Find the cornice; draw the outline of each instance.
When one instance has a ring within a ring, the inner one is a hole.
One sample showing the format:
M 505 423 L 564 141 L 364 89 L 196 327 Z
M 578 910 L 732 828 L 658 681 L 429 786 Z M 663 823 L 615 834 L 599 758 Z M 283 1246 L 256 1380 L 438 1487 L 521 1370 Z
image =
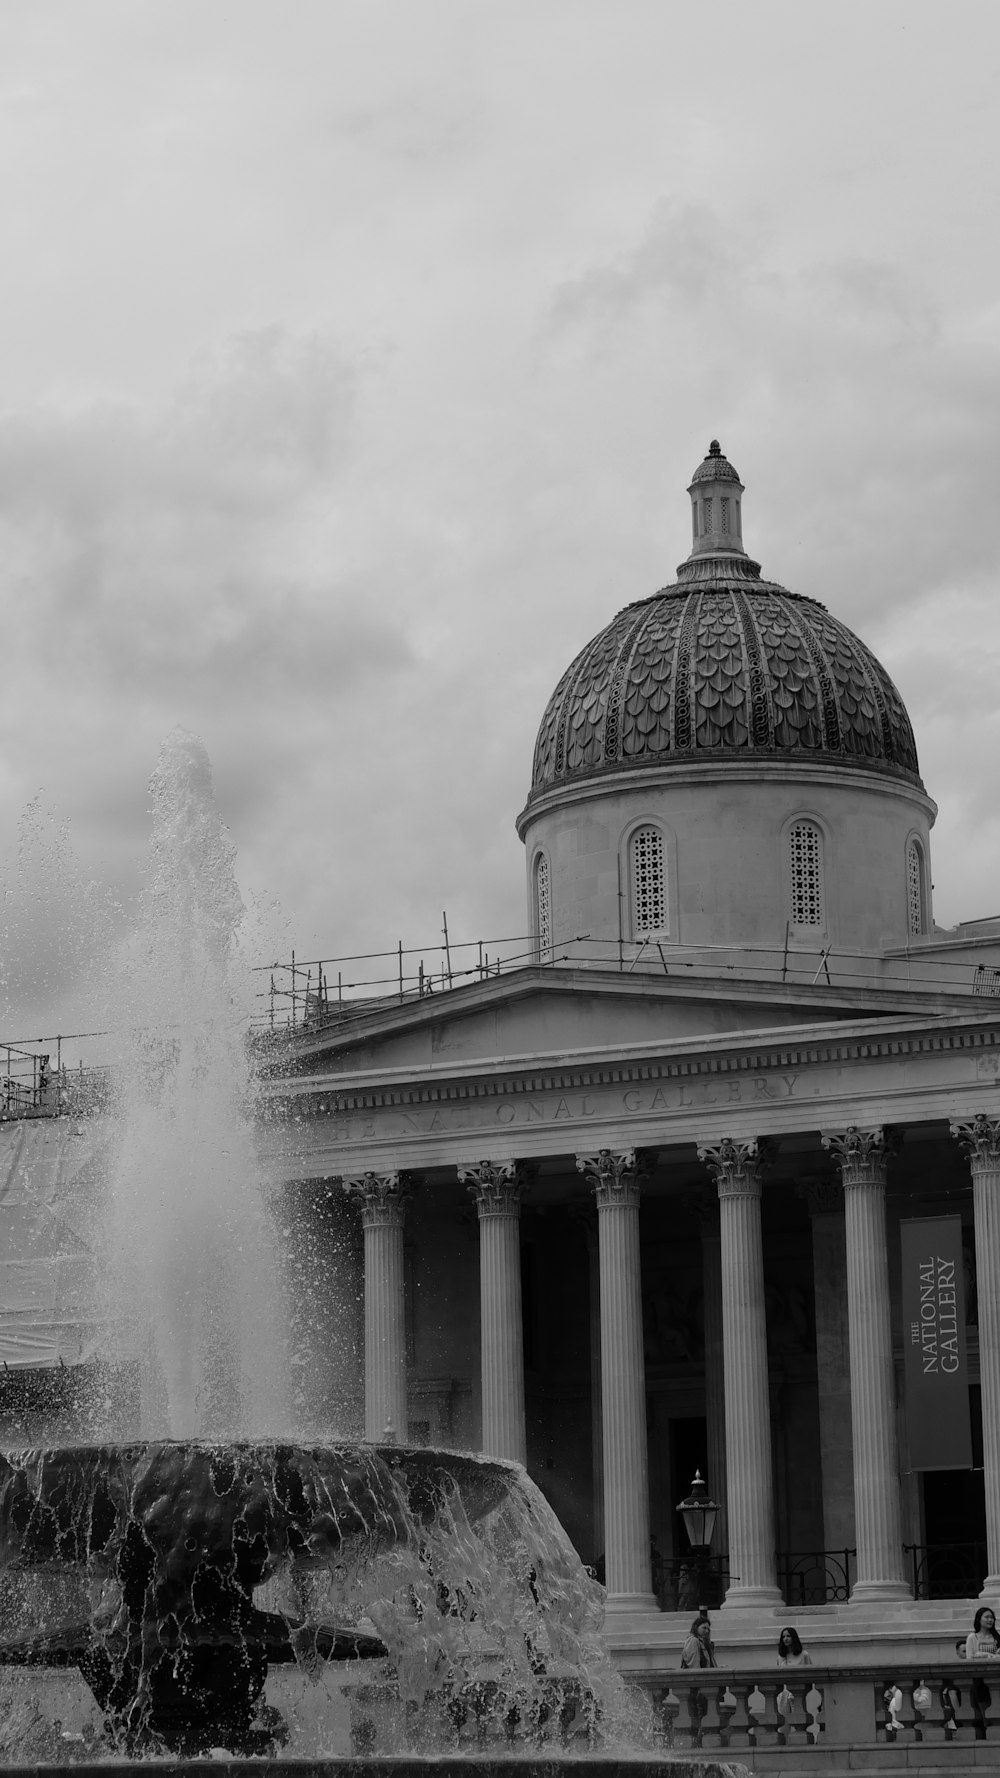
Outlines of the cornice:
M 953 1010 L 957 996 L 912 989 L 901 983 L 886 983 L 873 976 L 870 987 L 844 988 L 827 984 L 747 979 L 727 971 L 699 969 L 681 961 L 666 979 L 651 973 L 624 973 L 612 968 L 526 965 L 501 976 L 455 986 L 448 993 L 377 1008 L 347 1025 L 329 1024 L 291 1038 L 281 1060 L 260 1066 L 262 1077 L 289 1076 L 318 1054 L 361 1048 L 388 1035 L 468 1015 L 499 1000 L 513 1002 L 539 992 L 698 1002 L 723 996 L 728 1003 L 752 1005 L 768 1004 L 803 1005 L 817 1010 L 825 1004 L 861 1016 L 874 1004 L 899 1017 L 905 1008 L 918 1007 L 926 1014 Z M 832 948 L 831 960 L 840 954 Z
M 993 1021 L 962 1019 L 943 1020 L 934 1028 L 922 1022 L 876 1021 L 832 1031 L 829 1027 L 788 1029 L 771 1034 L 707 1039 L 695 1049 L 689 1039 L 669 1041 L 651 1052 L 649 1045 L 623 1047 L 618 1053 L 590 1049 L 547 1058 L 529 1057 L 471 1062 L 462 1070 L 453 1063 L 382 1071 L 366 1076 L 340 1074 L 261 1083 L 265 1101 L 262 1114 L 291 1108 L 321 1117 L 344 1112 L 452 1104 L 501 1097 L 680 1081 L 761 1073 L 770 1069 L 803 1070 L 815 1066 L 981 1051 L 1000 1051 L 1000 1016 Z
M 694 785 L 747 783 L 757 786 L 767 782 L 831 786 L 840 789 L 851 788 L 904 799 L 916 804 L 934 823 L 938 807 L 918 779 L 883 762 L 864 767 L 843 763 L 842 756 L 832 754 L 800 759 L 776 759 L 772 753 L 747 751 L 738 758 L 690 755 L 654 765 L 639 757 L 633 765 L 623 766 L 620 762 L 552 785 L 532 796 L 515 820 L 515 828 L 522 841 L 530 824 L 552 809 L 622 791 L 640 795 L 660 786 Z
M 906 945 L 887 947 L 879 955 L 887 959 L 898 960 L 918 960 L 937 953 L 946 957 L 958 952 L 975 953 L 1000 942 L 1000 931 L 972 937 L 952 938 L 946 933 L 931 934 L 924 937 L 915 937 Z

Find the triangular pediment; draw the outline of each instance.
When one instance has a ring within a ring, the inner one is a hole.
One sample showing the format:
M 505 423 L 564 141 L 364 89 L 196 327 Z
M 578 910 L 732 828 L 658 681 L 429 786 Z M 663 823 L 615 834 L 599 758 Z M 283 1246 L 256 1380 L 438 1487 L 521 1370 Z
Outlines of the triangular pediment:
M 907 1012 L 952 1010 L 940 997 L 877 988 L 841 990 L 824 983 L 758 982 L 690 972 L 664 978 L 613 971 L 543 969 L 535 967 L 399 1003 L 357 1004 L 310 1028 L 298 1028 L 292 1050 L 279 1046 L 274 1057 L 274 1073 L 332 1071 L 343 1073 L 503 1060 L 513 1057 L 556 1057 L 564 1053 L 750 1032 Z

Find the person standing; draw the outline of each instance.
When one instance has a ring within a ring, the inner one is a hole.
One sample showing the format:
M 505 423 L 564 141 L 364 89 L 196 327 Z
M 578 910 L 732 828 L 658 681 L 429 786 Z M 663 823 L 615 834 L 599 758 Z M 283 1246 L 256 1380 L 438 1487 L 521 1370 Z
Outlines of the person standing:
M 992 1660 L 1000 1657 L 1000 1636 L 997 1632 L 995 1614 L 991 1608 L 983 1606 L 976 1611 L 972 1630 L 966 1638 L 966 1658 L 972 1660 Z
M 966 1658 L 971 1661 L 1000 1660 L 1000 1636 L 997 1632 L 995 1612 L 990 1608 L 984 1606 L 976 1610 L 972 1631 L 967 1635 L 965 1648 Z M 974 1720 L 974 1731 L 976 1739 L 986 1739 L 986 1713 L 992 1702 L 991 1690 L 982 1678 L 977 1677 L 972 1680 L 970 1691 Z
M 711 1625 L 707 1613 L 701 1613 L 694 1621 L 682 1648 L 680 1664 L 681 1668 L 691 1668 L 718 1667 L 711 1635 Z

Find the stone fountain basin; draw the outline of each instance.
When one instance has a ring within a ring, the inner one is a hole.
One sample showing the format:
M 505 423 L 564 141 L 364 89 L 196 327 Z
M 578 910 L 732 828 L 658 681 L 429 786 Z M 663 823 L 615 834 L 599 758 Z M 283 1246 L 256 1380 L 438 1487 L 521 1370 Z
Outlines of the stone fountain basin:
M 388 1655 L 404 1699 L 482 1675 L 502 1648 L 516 1688 L 530 1690 L 538 1673 L 555 1677 L 594 1613 L 593 1590 L 548 1506 L 517 1465 L 461 1454 L 371 1445 L 179 1441 L 25 1451 L 0 1458 L 0 1660 L 11 1666 L 78 1666 L 122 1751 L 166 1750 L 185 1755 L 222 1744 L 235 1752 L 268 1753 L 277 1730 L 262 1701 L 268 1668 L 293 1662 L 307 1673 L 322 1664 Z

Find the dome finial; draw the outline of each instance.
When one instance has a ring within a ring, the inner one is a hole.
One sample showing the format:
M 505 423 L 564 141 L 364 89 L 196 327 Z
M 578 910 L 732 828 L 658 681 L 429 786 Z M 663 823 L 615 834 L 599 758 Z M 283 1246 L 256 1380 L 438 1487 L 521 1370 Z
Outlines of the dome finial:
M 745 557 L 742 539 L 741 497 L 744 489 L 736 470 L 723 454 L 719 440 L 714 437 L 710 442 L 708 453 L 695 471 L 689 489 L 692 502 L 693 546 L 688 562 L 693 562 L 706 556 Z M 686 564 L 678 571 L 683 579 Z

